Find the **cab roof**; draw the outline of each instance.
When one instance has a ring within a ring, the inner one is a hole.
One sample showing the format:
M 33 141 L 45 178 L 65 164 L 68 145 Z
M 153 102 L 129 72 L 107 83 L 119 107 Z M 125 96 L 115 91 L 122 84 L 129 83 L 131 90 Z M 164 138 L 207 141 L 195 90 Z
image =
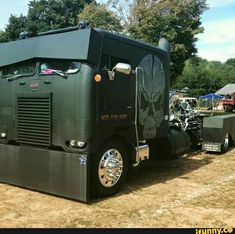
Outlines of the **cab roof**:
M 166 56 L 167 52 L 157 46 L 153 46 L 143 42 L 118 34 L 105 31 L 106 30 L 89 28 L 83 29 L 79 29 L 76 27 L 67 28 L 40 33 L 37 36 L 4 43 L 0 43 L 0 67 L 35 58 L 46 58 L 61 59 L 84 60 L 88 60 L 94 63 L 96 63 L 98 60 L 103 37 L 110 38 L 130 44 L 136 47 L 140 47 L 143 49 L 149 50 L 156 53 L 160 53 Z

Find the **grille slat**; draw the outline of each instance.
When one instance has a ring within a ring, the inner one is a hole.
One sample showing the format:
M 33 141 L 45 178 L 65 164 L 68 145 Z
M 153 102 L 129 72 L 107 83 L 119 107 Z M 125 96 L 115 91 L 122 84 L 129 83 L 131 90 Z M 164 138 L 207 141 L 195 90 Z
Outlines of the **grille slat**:
M 45 136 L 40 136 L 39 134 L 36 136 L 32 134 L 33 135 L 28 134 L 20 135 L 22 134 L 18 135 L 22 138 L 21 139 L 33 140 L 32 139 L 33 136 L 35 141 L 36 139 L 36 141 L 39 140 L 43 142 L 44 142 L 44 140 Z
M 40 114 L 38 113 L 43 114 L 48 114 L 48 110 L 50 109 L 43 109 L 45 110 L 41 109 L 40 110 L 28 109 L 24 108 L 24 110 L 22 110 L 22 113 L 27 113 L 29 111 L 33 114 Z
M 23 131 L 31 130 L 38 131 L 42 130 L 43 131 L 48 131 L 48 127 L 50 126 L 44 127 L 46 126 L 42 125 L 36 127 L 32 126 L 34 125 L 30 126 L 22 124 L 20 128 L 19 126 L 18 129 L 21 129 Z
M 48 113 L 43 113 L 43 114 L 39 112 L 38 114 L 31 113 L 30 110 L 29 111 L 20 113 L 19 115 L 18 113 L 18 117 L 20 118 L 22 118 L 20 117 L 25 118 L 26 114 L 28 116 L 26 117 L 38 118 L 36 119 L 41 118 L 50 118 L 50 116 L 48 116 Z
M 34 126 L 35 126 L 35 123 L 37 123 L 38 127 L 40 123 L 41 124 L 44 126 L 47 124 L 45 123 L 44 125 L 44 121 L 40 121 L 42 122 L 36 120 L 32 120 L 24 119 L 21 118 L 21 120 L 22 126 L 24 124 L 28 126 L 31 126 L 29 125 Z
M 42 135 L 46 135 L 50 132 L 47 130 L 43 130 L 45 131 L 41 130 L 32 130 L 26 129 L 28 130 L 22 129 L 24 130 L 20 129 L 21 131 L 21 135 L 22 133 L 27 134 L 35 134 Z
M 51 146 L 51 97 L 49 96 L 47 97 L 18 97 L 17 104 L 17 116 L 18 122 L 17 120 L 18 128 L 18 142 L 21 143 L 33 145 L 47 146 Z

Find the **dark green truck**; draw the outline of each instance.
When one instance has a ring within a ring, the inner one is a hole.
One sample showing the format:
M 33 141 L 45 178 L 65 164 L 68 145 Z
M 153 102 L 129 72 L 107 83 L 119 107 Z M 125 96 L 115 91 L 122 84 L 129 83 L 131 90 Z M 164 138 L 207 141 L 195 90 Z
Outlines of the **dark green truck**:
M 161 45 L 156 47 L 116 34 L 97 29 L 73 27 L 61 30 L 45 32 L 33 37 L 0 44 L 0 181 L 83 201 L 87 201 L 93 196 L 103 196 L 115 193 L 119 190 L 125 178 L 129 165 L 136 165 L 142 160 L 149 158 L 149 147 L 146 141 L 150 139 L 165 138 L 168 133 L 168 100 L 169 78 L 169 46 L 167 40 L 161 40 Z
M 160 39 L 159 46 L 153 46 L 124 36 L 98 29 L 72 27 L 67 29 L 45 32 L 33 37 L 0 44 L 0 182 L 2 182 L 62 196 L 85 202 L 96 196 L 106 196 L 118 192 L 125 179 L 128 169 L 130 165 L 137 166 L 141 161 L 154 157 L 164 145 L 162 140 L 166 139 L 170 144 L 164 146 L 171 155 L 179 154 L 187 150 L 190 146 L 190 141 L 188 135 L 178 127 L 169 125 L 169 82 L 170 50 L 168 40 Z

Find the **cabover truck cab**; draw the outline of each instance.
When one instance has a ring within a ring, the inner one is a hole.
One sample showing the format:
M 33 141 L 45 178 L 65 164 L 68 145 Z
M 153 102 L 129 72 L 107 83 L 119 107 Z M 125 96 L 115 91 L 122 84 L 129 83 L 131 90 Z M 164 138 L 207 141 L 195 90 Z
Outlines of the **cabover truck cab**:
M 125 178 L 130 165 L 138 165 L 141 160 L 148 159 L 153 151 L 150 145 L 160 147 L 157 143 L 159 139 L 169 139 L 169 125 L 168 121 L 169 109 L 169 44 L 165 39 L 161 39 L 157 47 L 116 34 L 97 29 L 72 27 L 70 28 L 42 33 L 30 38 L 0 44 L 0 181 L 6 183 L 82 201 L 87 201 L 94 196 L 105 196 L 118 192 Z M 174 128 L 171 139 L 179 141 L 178 130 Z M 177 142 L 173 143 L 176 148 Z

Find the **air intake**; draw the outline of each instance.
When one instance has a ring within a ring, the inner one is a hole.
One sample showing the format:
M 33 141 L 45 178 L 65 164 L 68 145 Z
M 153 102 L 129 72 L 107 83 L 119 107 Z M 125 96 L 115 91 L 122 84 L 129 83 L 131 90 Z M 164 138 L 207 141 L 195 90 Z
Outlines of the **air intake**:
M 47 96 L 34 96 L 18 97 L 17 102 L 17 120 L 18 138 L 18 142 L 22 144 L 34 145 L 45 146 L 51 146 L 51 96 L 49 95 Z

